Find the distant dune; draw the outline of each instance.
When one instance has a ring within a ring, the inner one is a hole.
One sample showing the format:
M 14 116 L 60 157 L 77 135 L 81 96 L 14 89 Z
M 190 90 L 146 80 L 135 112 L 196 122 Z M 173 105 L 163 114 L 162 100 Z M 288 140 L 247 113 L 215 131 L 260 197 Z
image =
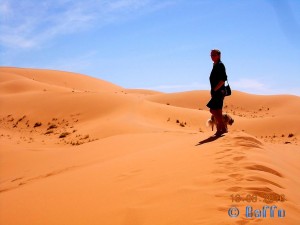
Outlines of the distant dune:
M 167 94 L 151 90 L 127 89 L 102 80 L 79 74 L 50 70 L 0 67 L 0 225 L 80 225 L 84 224 L 137 225 L 189 225 L 270 224 L 275 225 L 280 224 L 295 225 L 299 223 L 300 213 L 299 175 L 300 169 L 300 150 L 299 146 L 300 130 L 300 97 L 289 95 L 253 95 L 234 90 L 232 96 L 226 97 L 224 111 L 232 116 L 236 122 L 229 128 L 229 133 L 217 139 L 210 137 L 216 132 L 205 126 L 210 114 L 206 106 L 210 97 L 208 91 L 202 90 Z M 266 206 L 276 206 L 274 218 L 271 217 L 269 208 L 265 217 L 258 218 L 258 211 L 247 219 L 246 206 L 261 210 Z M 230 207 L 238 207 L 240 214 L 235 218 L 231 218 L 228 214 Z

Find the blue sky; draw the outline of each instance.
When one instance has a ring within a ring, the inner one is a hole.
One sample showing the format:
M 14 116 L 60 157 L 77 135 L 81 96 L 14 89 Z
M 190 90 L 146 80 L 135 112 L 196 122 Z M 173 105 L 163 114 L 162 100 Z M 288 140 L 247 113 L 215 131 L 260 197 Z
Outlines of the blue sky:
M 0 66 L 43 68 L 76 72 L 106 80 L 126 88 L 140 88 L 171 92 L 210 89 L 208 78 L 212 67 L 209 50 L 216 48 L 222 50 L 222 60 L 226 67 L 230 84 L 233 89 L 257 94 L 291 94 L 300 95 L 300 65 L 299 61 L 300 47 L 300 1 L 296 0 L 76 0 L 0 0 Z

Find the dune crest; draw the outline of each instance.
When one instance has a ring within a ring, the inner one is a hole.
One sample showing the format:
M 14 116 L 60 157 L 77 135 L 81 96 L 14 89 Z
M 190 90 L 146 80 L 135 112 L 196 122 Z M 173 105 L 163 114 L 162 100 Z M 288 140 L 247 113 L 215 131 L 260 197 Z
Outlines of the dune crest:
M 105 81 L 83 75 L 59 71 L 33 69 L 0 67 L 0 224 L 22 225 L 111 224 L 120 225 L 147 224 L 225 224 L 297 224 L 300 216 L 299 171 L 300 152 L 299 147 L 300 97 L 287 95 L 266 96 L 254 95 L 235 91 L 233 96 L 226 98 L 224 111 L 230 114 L 235 120 L 233 126 L 229 126 L 229 133 L 219 138 L 212 137 L 213 132 L 205 125 L 210 114 L 205 106 L 209 98 L 209 91 L 193 91 L 168 94 L 154 91 L 123 88 Z M 268 210 L 266 218 L 250 217 L 246 213 L 247 206 L 261 210 L 266 205 L 277 207 L 274 219 Z M 240 215 L 236 218 L 232 218 L 227 214 L 233 206 L 240 210 Z M 287 214 L 283 219 L 278 217 L 283 211 Z
M 87 76 L 85 75 L 67 72 L 61 71 L 50 70 L 36 69 L 16 68 L 8 67 L 0 67 L 0 71 L 1 75 L 0 82 L 7 81 L 27 81 L 27 84 L 19 85 L 15 88 L 17 92 L 21 85 L 27 87 L 30 85 L 29 81 L 31 81 L 31 84 L 35 83 L 35 84 L 39 83 L 43 91 L 46 88 L 42 85 L 49 86 L 70 89 L 76 91 L 94 92 L 109 91 L 116 91 L 122 88 L 109 82 Z

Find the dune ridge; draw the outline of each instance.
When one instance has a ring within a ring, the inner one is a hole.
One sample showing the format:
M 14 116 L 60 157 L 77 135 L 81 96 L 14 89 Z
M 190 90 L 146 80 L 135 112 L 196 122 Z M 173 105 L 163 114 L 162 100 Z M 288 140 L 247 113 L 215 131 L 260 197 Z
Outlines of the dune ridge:
M 0 224 L 63 224 L 122 224 L 126 225 L 143 224 L 270 224 L 297 224 L 300 216 L 299 171 L 299 121 L 300 97 L 288 95 L 265 96 L 255 95 L 234 91 L 233 95 L 225 100 L 224 110 L 235 119 L 233 126 L 229 127 L 229 133 L 218 139 L 211 137 L 213 131 L 206 127 L 206 121 L 210 115 L 205 105 L 209 98 L 209 91 L 194 91 L 168 94 L 154 91 L 122 88 L 109 82 L 78 74 L 60 71 L 19 68 L 0 67 Z M 248 204 L 259 210 L 265 205 L 275 205 L 286 212 L 286 217 L 264 218 L 245 218 L 245 208 Z M 228 217 L 228 209 L 233 206 L 241 209 L 238 218 Z M 238 200 L 237 195 L 251 198 L 244 201 Z

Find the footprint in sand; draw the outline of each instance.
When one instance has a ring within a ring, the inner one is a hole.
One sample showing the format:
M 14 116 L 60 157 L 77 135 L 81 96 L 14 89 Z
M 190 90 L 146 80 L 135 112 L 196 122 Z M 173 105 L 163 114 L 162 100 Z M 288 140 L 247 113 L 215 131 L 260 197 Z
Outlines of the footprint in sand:
M 273 174 L 279 177 L 283 177 L 283 175 L 277 171 L 270 168 L 269 167 L 257 164 L 253 164 L 255 165 L 247 166 L 244 168 L 251 170 L 255 170 L 264 172 Z
M 233 157 L 234 162 L 235 161 L 239 161 L 242 160 L 246 158 L 245 156 L 236 156 L 238 157 Z

